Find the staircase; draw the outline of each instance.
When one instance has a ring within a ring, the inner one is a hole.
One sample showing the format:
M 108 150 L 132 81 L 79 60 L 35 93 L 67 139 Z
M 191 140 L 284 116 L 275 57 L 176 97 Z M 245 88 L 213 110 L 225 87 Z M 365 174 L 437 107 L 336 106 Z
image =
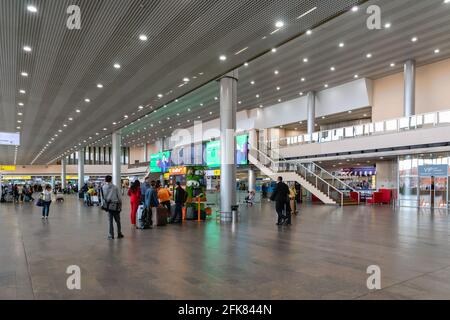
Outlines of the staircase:
M 312 162 L 306 163 L 302 163 L 299 161 L 288 161 L 279 156 L 276 152 L 272 150 L 264 152 L 252 148 L 249 153 L 249 162 L 256 166 L 262 173 L 275 181 L 281 176 L 284 181 L 295 181 L 325 204 L 330 205 L 337 205 L 341 206 L 354 205 L 358 205 L 360 200 L 359 192 L 349 186 L 319 166 Z M 351 197 L 352 194 L 357 196 L 357 200 Z

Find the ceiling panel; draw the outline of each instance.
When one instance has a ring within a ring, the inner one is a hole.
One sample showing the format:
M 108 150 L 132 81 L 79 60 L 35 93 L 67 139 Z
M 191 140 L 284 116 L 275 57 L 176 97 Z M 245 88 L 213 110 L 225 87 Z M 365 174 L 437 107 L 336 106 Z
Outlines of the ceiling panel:
M 156 109 L 254 58 L 317 25 L 348 10 L 358 0 L 138 0 L 0 0 L 0 131 L 22 131 L 22 143 L 18 156 L 18 164 L 45 163 L 69 148 L 91 137 L 102 137 L 117 129 L 112 123 L 120 120 L 125 115 L 129 115 L 129 122 L 136 120 L 139 105 L 151 105 Z M 80 30 L 66 29 L 67 7 L 75 3 L 81 8 L 82 26 Z M 282 20 L 289 26 L 271 35 L 277 20 Z M 1 152 L 0 163 L 9 163 L 14 160 L 9 152 Z M 297 17 L 315 6 L 319 8 L 303 20 Z M 31 3 L 37 7 L 37 13 L 27 12 L 27 6 Z M 26 54 L 22 49 L 24 45 L 29 45 L 33 50 Z M 222 54 L 227 54 L 228 60 L 221 63 L 218 58 Z M 181 87 L 183 77 L 189 77 L 192 81 Z M 149 40 L 144 42 L 137 38 L 143 33 Z M 120 63 L 121 69 L 114 69 L 113 63 Z M 20 72 L 27 72 L 29 77 L 21 77 Z M 102 89 L 95 87 L 99 83 L 104 84 Z M 26 90 L 26 94 L 19 94 L 20 89 Z M 91 103 L 83 102 L 88 97 Z M 245 48 L 241 54 L 235 54 Z
M 364 3 L 358 12 L 349 11 L 314 29 L 311 36 L 302 35 L 277 48 L 276 54 L 269 52 L 249 62 L 248 67 L 242 66 L 239 69 L 238 99 L 241 103 L 237 106 L 240 111 L 277 104 L 279 98 L 283 101 L 298 98 L 300 93 L 325 90 L 324 85 L 335 86 L 354 80 L 355 74 L 360 78 L 375 79 L 402 71 L 402 64 L 406 59 L 414 58 L 419 66 L 450 58 L 450 4 L 444 4 L 442 0 L 419 1 L 415 0 L 381 0 Z M 219 103 L 214 99 L 218 94 L 218 85 L 214 82 L 191 93 L 187 98 L 191 111 L 187 112 L 186 103 L 176 102 L 169 104 L 167 110 L 174 110 L 171 115 L 181 112 L 183 121 L 181 127 L 189 127 L 199 115 L 203 121 L 216 118 L 219 111 Z M 144 120 L 127 127 L 123 140 L 125 145 L 136 145 L 142 143 L 144 134 L 149 142 L 168 134 L 167 127 L 176 127 L 180 121 L 176 118 L 158 123 L 161 119 L 159 113 L 151 113 Z M 371 31 L 366 28 L 366 8 L 374 3 L 382 8 L 382 23 L 391 22 L 391 28 Z M 410 42 L 414 35 L 420 39 L 415 43 Z M 371 59 L 366 58 L 367 52 L 373 55 Z M 433 52 L 436 48 L 440 49 L 439 55 Z M 154 127 L 148 128 L 147 123 L 153 123 Z M 340 42 L 346 45 L 342 48 L 338 47 Z M 304 57 L 308 57 L 308 63 L 303 62 Z M 329 69 L 333 66 L 337 69 L 333 72 Z M 395 67 L 390 67 L 390 63 L 395 63 Z M 273 74 L 275 70 L 279 71 L 278 75 Z M 109 142 L 107 137 L 103 143 Z M 250 81 L 256 81 L 253 86 Z M 208 112 L 214 112 L 211 117 Z

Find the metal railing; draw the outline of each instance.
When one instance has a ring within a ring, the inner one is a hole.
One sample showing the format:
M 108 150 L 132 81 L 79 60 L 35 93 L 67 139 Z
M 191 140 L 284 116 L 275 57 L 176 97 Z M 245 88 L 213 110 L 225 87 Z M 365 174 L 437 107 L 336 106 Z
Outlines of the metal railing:
M 397 132 L 403 132 L 413 130 L 437 127 L 450 125 L 450 110 L 442 111 L 399 118 L 377 122 L 352 126 L 317 132 L 310 135 L 308 134 L 284 138 L 268 141 L 269 145 L 276 145 L 282 147 L 311 144 L 325 143 L 369 136 L 389 134 Z
M 271 170 L 274 174 L 281 173 L 296 173 L 312 185 L 318 190 L 326 195 L 331 199 L 342 206 L 344 205 L 344 191 L 340 190 L 328 182 L 302 163 L 298 162 L 290 162 L 283 158 L 277 151 L 263 148 L 264 150 L 268 150 L 268 155 L 260 150 L 252 149 L 250 150 L 250 154 L 263 166 Z

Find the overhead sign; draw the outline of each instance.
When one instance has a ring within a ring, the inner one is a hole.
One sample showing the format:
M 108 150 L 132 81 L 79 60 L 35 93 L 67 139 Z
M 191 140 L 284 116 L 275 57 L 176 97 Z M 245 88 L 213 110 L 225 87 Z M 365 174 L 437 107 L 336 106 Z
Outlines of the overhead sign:
M 4 165 L 0 166 L 0 171 L 16 171 L 16 166 L 8 165 Z
M 3 180 L 32 180 L 32 177 L 30 176 L 3 176 Z
M 206 176 L 209 177 L 216 177 L 221 175 L 221 170 L 206 170 L 205 173 Z
M 173 167 L 169 169 L 169 171 L 170 175 L 174 176 L 175 175 L 186 175 L 187 171 L 187 168 L 185 167 Z
M 16 133 L 0 132 L 0 145 L 19 146 L 20 144 L 20 133 Z
M 448 175 L 448 165 L 423 165 L 425 166 L 420 166 L 418 167 L 419 171 L 419 176 L 424 177 L 447 177 Z

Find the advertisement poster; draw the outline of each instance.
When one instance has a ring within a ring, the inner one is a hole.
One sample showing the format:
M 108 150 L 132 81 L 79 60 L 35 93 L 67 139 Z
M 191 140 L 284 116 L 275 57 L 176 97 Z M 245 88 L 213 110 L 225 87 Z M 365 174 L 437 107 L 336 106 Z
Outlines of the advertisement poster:
M 205 162 L 208 167 L 219 167 L 221 163 L 221 141 L 213 141 L 206 144 L 205 157 Z M 248 165 L 248 135 L 241 135 L 236 137 L 236 165 Z
M 157 153 L 159 154 L 154 154 L 150 156 L 150 172 L 153 173 L 163 173 L 167 172 L 167 171 L 170 166 L 170 153 L 168 150 L 167 152 Z

